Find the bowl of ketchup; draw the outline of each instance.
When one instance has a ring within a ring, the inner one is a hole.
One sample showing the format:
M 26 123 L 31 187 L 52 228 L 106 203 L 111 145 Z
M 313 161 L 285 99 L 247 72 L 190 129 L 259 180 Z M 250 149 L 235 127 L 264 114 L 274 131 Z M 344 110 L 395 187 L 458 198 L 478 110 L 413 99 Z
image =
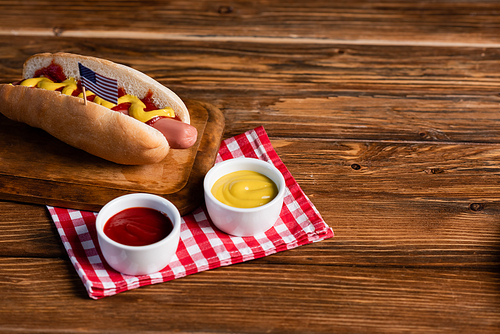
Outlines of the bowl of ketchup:
M 213 224 L 223 232 L 240 237 L 251 236 L 266 232 L 276 223 L 281 211 L 286 187 L 284 178 L 281 172 L 272 164 L 258 159 L 244 157 L 227 160 L 217 164 L 209 170 L 204 179 L 204 194 L 207 210 Z
M 124 274 L 133 275 L 144 275 L 158 272 L 169 264 L 178 247 L 180 232 L 181 219 L 179 211 L 171 202 L 160 196 L 144 193 L 136 193 L 122 196 L 110 201 L 100 210 L 96 219 L 96 227 L 98 238 L 98 242 L 105 260 L 113 269 Z

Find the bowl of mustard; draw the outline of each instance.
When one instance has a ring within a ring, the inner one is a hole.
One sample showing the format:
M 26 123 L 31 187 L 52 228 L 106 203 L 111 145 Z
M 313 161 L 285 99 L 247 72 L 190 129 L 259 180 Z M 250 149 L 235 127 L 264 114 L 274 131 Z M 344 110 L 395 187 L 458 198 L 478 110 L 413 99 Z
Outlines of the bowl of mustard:
M 258 159 L 242 157 L 224 161 L 217 164 L 209 170 L 204 179 L 204 193 L 206 206 L 210 219 L 217 228 L 226 233 L 239 237 L 253 236 L 266 232 L 275 224 L 279 217 L 283 204 L 285 189 L 285 181 L 281 172 L 272 164 Z

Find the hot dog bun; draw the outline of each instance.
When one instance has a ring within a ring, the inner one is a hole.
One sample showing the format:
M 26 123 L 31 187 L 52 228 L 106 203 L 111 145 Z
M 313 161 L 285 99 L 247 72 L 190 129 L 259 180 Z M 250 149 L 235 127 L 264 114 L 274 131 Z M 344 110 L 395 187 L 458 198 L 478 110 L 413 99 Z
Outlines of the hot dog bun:
M 153 93 L 152 98 L 157 107 L 162 108 L 168 106 L 173 108 L 177 116 L 184 122 L 190 124 L 189 112 L 181 99 L 173 92 L 150 77 L 143 73 L 130 67 L 107 60 L 98 58 L 67 53 L 40 53 L 32 56 L 25 61 L 23 68 L 23 79 L 32 78 L 37 70 L 50 65 L 52 61 L 58 64 L 62 67 L 66 77 L 72 77 L 78 80 L 80 79 L 78 67 L 79 62 L 83 65 L 104 76 L 111 78 L 116 79 L 118 83 L 118 87 L 123 87 L 127 93 L 141 98 L 145 97 L 149 90 Z
M 164 159 L 169 152 L 170 146 L 164 135 L 154 128 L 131 117 L 91 102 L 84 105 L 82 98 L 64 95 L 59 92 L 11 85 L 0 85 L 0 112 L 9 118 L 44 130 L 55 137 L 73 146 L 105 159 L 121 164 L 132 165 L 139 165 L 157 163 Z M 61 66 L 66 76 L 79 80 L 78 62 L 100 74 L 118 80 L 118 87 L 123 87 L 127 93 L 142 98 L 151 91 L 154 102 L 158 108 L 172 107 L 179 118 L 185 123 L 190 124 L 189 111 L 177 95 L 145 74 L 126 66 L 102 59 L 65 53 L 44 53 L 32 56 L 25 63 L 23 70 L 24 79 L 31 78 L 38 69 L 48 66 L 53 62 Z

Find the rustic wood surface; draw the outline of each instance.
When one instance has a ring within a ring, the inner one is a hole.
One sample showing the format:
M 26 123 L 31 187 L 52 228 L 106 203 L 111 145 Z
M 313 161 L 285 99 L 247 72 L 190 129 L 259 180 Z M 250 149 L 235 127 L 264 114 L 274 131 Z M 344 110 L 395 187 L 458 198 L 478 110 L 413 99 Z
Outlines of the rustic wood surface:
M 245 263 L 204 272 L 169 282 L 140 288 L 96 301 L 90 299 L 70 262 L 45 206 L 8 201 L 0 202 L 0 333 L 151 333 L 156 332 L 213 333 L 499 333 L 500 322 L 500 1 L 319 1 L 90 1 L 78 2 L 35 1 L 0 1 L 0 83 L 19 80 L 23 61 L 35 52 L 66 51 L 98 56 L 135 67 L 176 91 L 182 98 L 207 102 L 225 112 L 225 139 L 263 124 L 278 154 L 336 234 L 334 238 Z
M 62 142 L 43 131 L 18 122 L 12 121 L 0 114 L 0 146 L 10 148 L 0 151 L 0 185 L 0 198 L 3 199 L 90 211 L 98 211 L 107 203 L 116 197 L 135 192 L 146 192 L 162 196 L 173 202 L 182 216 L 201 206 L 203 198 L 202 188 L 203 178 L 213 165 L 217 155 L 224 129 L 224 117 L 223 112 L 208 103 L 192 100 L 184 100 L 190 113 L 190 123 L 198 130 L 198 140 L 191 148 L 183 150 L 170 150 L 168 158 L 157 164 L 134 166 L 119 165 L 86 153 Z M 160 181 L 156 175 L 163 175 Z

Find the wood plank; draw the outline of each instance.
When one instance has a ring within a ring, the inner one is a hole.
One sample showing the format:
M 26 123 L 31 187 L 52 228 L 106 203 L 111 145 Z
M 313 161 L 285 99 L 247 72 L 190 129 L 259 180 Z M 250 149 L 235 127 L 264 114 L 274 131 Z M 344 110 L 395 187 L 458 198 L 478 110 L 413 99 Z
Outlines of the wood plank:
M 500 45 L 497 16 L 499 1 L 336 1 L 280 2 L 265 0 L 229 2 L 193 1 L 146 2 L 141 8 L 131 2 L 86 2 L 84 6 L 35 0 L 27 2 L 0 1 L 0 82 L 11 82 L 20 78 L 22 62 L 31 54 L 42 51 L 68 51 L 105 57 L 140 69 L 176 91 L 182 98 L 209 102 L 225 112 L 226 138 L 263 124 L 281 158 L 336 234 L 334 238 L 249 262 L 199 273 L 174 281 L 138 289 L 98 301 L 90 300 L 69 260 L 45 207 L 0 201 L 0 278 L 1 305 L 0 332 L 142 332 L 217 333 L 224 332 L 349 333 L 356 332 L 401 333 L 497 333 L 500 329 L 500 272 L 498 154 L 500 141 L 498 107 L 500 101 L 498 67 Z
M 208 0 L 196 1 L 177 0 L 166 2 L 125 2 L 121 1 L 87 2 L 81 6 L 53 1 L 35 1 L 25 2 L 0 1 L 1 34 L 18 35 L 22 34 L 78 37 L 87 36 L 114 38 L 126 37 L 139 39 L 150 38 L 169 40 L 195 39 L 222 40 L 246 40 L 258 38 L 264 43 L 276 43 L 283 39 L 300 43 L 305 39 L 319 44 L 344 42 L 355 44 L 379 44 L 434 45 L 480 45 L 498 47 L 500 40 L 497 31 L 498 18 L 496 14 L 500 9 L 500 3 L 493 1 L 379 1 L 375 2 L 363 0 L 347 1 L 316 0 L 285 3 L 267 0 L 245 1 L 232 1 L 228 3 L 221 3 Z M 153 21 L 155 29 L 150 28 Z
M 300 333 L 305 328 L 314 333 L 349 332 L 372 332 L 396 333 L 406 330 L 416 333 L 461 331 L 479 333 L 487 333 L 499 328 L 499 301 L 495 296 L 499 287 L 497 272 L 460 269 L 441 270 L 402 268 L 345 267 L 336 265 L 265 265 L 259 260 L 201 273 L 173 281 L 137 289 L 97 301 L 86 298 L 83 286 L 79 286 L 78 277 L 65 261 L 57 259 L 37 259 L 1 258 L 0 263 L 0 290 L 5 297 L 1 305 L 0 331 L 22 331 L 71 332 L 85 327 L 87 331 L 115 333 L 152 331 L 205 332 L 263 332 L 270 329 L 277 332 Z M 131 304 L 134 309 L 134 317 L 129 314 Z M 244 313 L 244 317 L 234 310 Z
M 0 242 L 2 246 L 0 252 L 0 257 L 68 257 L 60 239 L 55 226 L 48 211 L 44 206 L 5 201 L 0 201 L 0 227 L 2 231 L 0 235 Z
M 480 92 L 491 94 L 498 91 L 499 77 L 495 70 L 500 51 L 496 49 L 474 48 L 348 45 L 343 43 L 322 46 L 312 43 L 286 43 L 262 46 L 260 42 L 162 41 L 135 40 L 127 39 L 111 40 L 95 38 L 60 38 L 32 36 L 0 36 L 0 41 L 9 46 L 2 55 L 2 82 L 18 81 L 22 72 L 22 63 L 32 54 L 43 51 L 52 52 L 62 51 L 82 53 L 107 58 L 131 66 L 150 75 L 160 81 L 184 88 L 210 90 L 215 88 L 240 90 L 244 88 L 256 90 L 264 97 L 280 94 L 310 95 L 344 93 L 363 89 L 383 95 L 388 90 L 397 90 L 401 96 L 426 93 L 430 97 L 438 94 L 443 89 L 445 97 L 451 98 L 454 94 L 465 92 Z
M 339 195 L 345 194 L 371 201 L 387 196 L 420 200 L 424 203 L 431 201 L 439 202 L 448 199 L 454 201 L 474 202 L 478 201 L 495 202 L 498 197 L 499 184 L 495 179 L 499 171 L 497 161 L 499 148 L 498 144 L 436 144 L 420 143 L 335 141 L 318 141 L 295 139 L 276 139 L 271 141 L 277 152 L 299 182 L 305 186 L 311 186 L 316 195 L 332 196 L 332 191 Z
M 500 213 L 499 186 L 494 180 L 497 173 L 496 158 L 499 146 L 494 144 L 482 145 L 379 143 L 299 140 L 295 139 L 273 139 L 272 144 L 283 161 L 306 194 L 317 207 L 325 220 L 335 230 L 336 238 L 293 251 L 296 257 L 286 252 L 269 260 L 287 263 L 354 265 L 373 266 L 439 267 L 490 269 L 500 266 L 497 218 Z M 0 235 L 0 256 L 55 257 L 67 257 L 48 214 L 43 207 L 0 202 L 1 227 L 7 232 Z
M 0 154 L 1 167 L 0 172 L 0 198 L 4 199 L 84 210 L 97 211 L 114 198 L 131 193 L 146 192 L 165 197 L 177 207 L 182 216 L 197 208 L 203 201 L 203 178 L 207 171 L 213 166 L 219 147 L 224 127 L 224 119 L 220 110 L 206 103 L 188 100 L 186 104 L 190 112 L 192 125 L 198 129 L 198 138 L 196 144 L 185 150 L 170 150 L 166 159 L 159 163 L 141 166 L 124 166 L 101 159 L 74 148 L 56 139 L 45 132 L 0 116 L 0 145 L 6 148 Z
M 498 241 L 499 231 L 496 223 L 500 208 L 500 202 L 489 202 L 479 211 L 472 209 L 469 202 L 450 199 L 425 202 L 421 199 L 402 199 L 397 196 L 385 196 L 379 199 L 368 201 L 363 196 L 341 195 L 326 197 L 311 193 L 311 198 L 327 223 L 334 229 L 336 235 L 333 239 L 275 255 L 262 261 L 273 264 L 308 265 L 313 264 L 330 265 L 383 267 L 432 268 L 446 270 L 450 268 L 465 268 L 479 270 L 496 270 L 500 264 L 500 245 Z M 1 225 L 5 232 L 0 238 L 2 245 L 0 256 L 45 257 L 59 257 L 70 262 L 53 223 L 48 218 L 37 222 L 34 217 L 37 211 L 42 211 L 41 207 L 26 208 L 25 214 L 29 217 L 22 220 L 8 209 L 8 202 L 0 202 L 3 215 Z
M 160 42 L 153 45 L 146 41 L 137 41 L 132 51 L 129 40 L 78 40 L 62 38 L 40 38 L 28 37 L 8 38 L 0 36 L 0 41 L 14 45 L 13 50 L 6 53 L 0 61 L 1 82 L 11 82 L 20 79 L 22 63 L 28 56 L 41 50 L 56 51 L 61 50 L 100 56 L 129 65 L 150 75 L 179 94 L 183 98 L 207 102 L 224 111 L 226 116 L 226 138 L 263 124 L 272 137 L 292 136 L 309 138 L 342 139 L 460 142 L 500 143 L 500 120 L 498 112 L 500 79 L 495 68 L 496 61 L 500 56 L 500 49 L 455 48 L 377 47 L 339 45 L 319 48 L 309 45 L 298 46 L 291 44 L 272 45 L 264 49 L 258 43 L 236 43 Z

